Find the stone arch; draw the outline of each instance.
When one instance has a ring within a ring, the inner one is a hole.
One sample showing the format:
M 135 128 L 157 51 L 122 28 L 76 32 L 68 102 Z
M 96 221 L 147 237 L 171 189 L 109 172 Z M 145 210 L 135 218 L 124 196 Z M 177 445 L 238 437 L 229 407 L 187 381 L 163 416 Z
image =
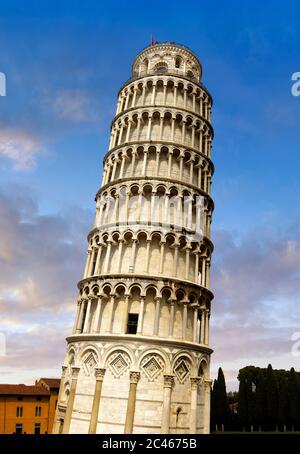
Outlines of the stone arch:
M 138 367 L 142 374 L 145 374 L 149 381 L 155 381 L 160 374 L 169 374 L 171 369 L 170 362 L 166 353 L 158 349 L 152 348 L 154 347 L 149 347 L 143 351 L 138 360 Z
M 136 362 L 133 350 L 127 346 L 120 344 L 115 344 L 108 349 L 103 356 L 102 363 L 102 368 L 106 368 L 109 366 L 111 358 L 116 359 L 118 354 L 120 354 L 126 360 L 119 372 L 117 371 L 117 367 L 115 367 L 115 372 L 114 370 L 113 375 L 118 376 L 123 375 L 127 371 L 131 369 L 135 369 L 136 365 Z

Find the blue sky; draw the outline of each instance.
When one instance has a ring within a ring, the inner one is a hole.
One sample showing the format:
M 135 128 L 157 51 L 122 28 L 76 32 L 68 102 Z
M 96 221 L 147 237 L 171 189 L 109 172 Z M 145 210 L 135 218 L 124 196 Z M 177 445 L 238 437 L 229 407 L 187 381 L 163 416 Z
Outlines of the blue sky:
M 299 175 L 300 99 L 291 96 L 291 74 L 300 70 L 299 52 L 300 32 L 299 24 L 300 4 L 295 1 L 278 2 L 228 1 L 182 3 L 178 1 L 159 3 L 140 1 L 97 2 L 93 1 L 32 1 L 22 2 L 11 1 L 0 6 L 0 69 L 7 77 L 7 96 L 0 98 L 0 254 L 0 302 L 4 315 L 1 330 L 7 338 L 7 358 L 0 358 L 2 381 L 30 382 L 39 375 L 58 374 L 65 346 L 64 341 L 74 316 L 76 284 L 81 275 L 86 247 L 85 238 L 94 216 L 94 196 L 101 182 L 102 159 L 107 150 L 110 123 L 115 112 L 118 89 L 130 76 L 132 60 L 141 49 L 149 44 L 151 32 L 157 41 L 173 41 L 189 46 L 197 55 L 203 64 L 203 82 L 214 97 L 213 120 L 215 131 L 213 155 L 216 171 L 213 180 L 213 195 L 215 202 L 213 233 L 216 244 L 212 282 L 216 294 L 214 314 L 212 318 L 212 341 L 215 351 L 213 367 L 223 365 L 230 387 L 237 386 L 234 377 L 239 367 L 252 363 L 266 365 L 271 362 L 277 367 L 298 367 L 297 359 L 290 354 L 292 334 L 298 330 L 300 287 Z M 47 238 L 43 259 L 37 256 L 35 248 L 44 234 Z M 28 353 L 36 339 L 41 339 L 36 354 L 38 362 Z M 22 350 L 15 341 L 19 336 L 23 339 L 27 337 Z M 53 344 L 59 353 L 53 355 Z M 57 322 L 57 310 L 61 315 Z

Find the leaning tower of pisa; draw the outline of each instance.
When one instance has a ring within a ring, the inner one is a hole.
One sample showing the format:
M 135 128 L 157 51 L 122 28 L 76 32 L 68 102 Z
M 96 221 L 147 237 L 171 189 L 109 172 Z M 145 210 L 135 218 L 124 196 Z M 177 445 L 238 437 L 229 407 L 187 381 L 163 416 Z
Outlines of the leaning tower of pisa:
M 171 433 L 209 433 L 210 417 L 210 368 L 209 323 L 212 297 L 209 279 L 211 255 L 213 248 L 210 238 L 210 227 L 213 205 L 210 194 L 213 169 L 211 150 L 213 131 L 210 121 L 212 98 L 201 82 L 202 67 L 194 53 L 184 46 L 168 42 L 149 46 L 137 55 L 132 66 L 132 78 L 123 85 L 119 91 L 116 114 L 112 122 L 109 147 L 104 159 L 104 168 L 102 185 L 96 195 L 96 216 L 94 225 L 88 236 L 88 253 L 83 277 L 78 284 L 77 312 L 73 332 L 67 339 L 67 352 L 64 361 L 54 429 L 54 433 Z

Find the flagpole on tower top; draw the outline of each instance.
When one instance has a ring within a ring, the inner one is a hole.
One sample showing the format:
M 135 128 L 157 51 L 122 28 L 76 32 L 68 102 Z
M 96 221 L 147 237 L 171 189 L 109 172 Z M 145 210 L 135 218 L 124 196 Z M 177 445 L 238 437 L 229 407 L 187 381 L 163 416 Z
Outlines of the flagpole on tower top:
M 154 44 L 154 40 L 153 33 L 151 33 L 151 44 L 149 45 L 153 46 Z

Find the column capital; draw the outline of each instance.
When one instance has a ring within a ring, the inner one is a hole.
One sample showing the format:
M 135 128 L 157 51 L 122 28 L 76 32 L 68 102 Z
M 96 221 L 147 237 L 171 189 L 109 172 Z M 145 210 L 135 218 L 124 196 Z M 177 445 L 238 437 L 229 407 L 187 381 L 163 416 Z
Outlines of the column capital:
M 167 388 L 172 388 L 174 384 L 174 377 L 175 376 L 166 374 L 165 376 L 164 374 L 164 387 Z
M 204 384 L 205 390 L 209 390 L 211 389 L 212 381 L 211 379 L 204 379 Z
M 137 384 L 140 378 L 140 372 L 136 371 L 130 371 L 129 373 L 130 383 Z
M 197 389 L 199 384 L 201 381 L 201 377 L 192 377 L 190 378 L 191 384 L 191 388 L 193 389 Z
M 171 305 L 175 305 L 176 301 L 177 301 L 176 298 L 169 298 L 168 301 L 170 304 Z
M 106 369 L 102 368 L 95 368 L 95 374 L 96 380 L 98 380 L 102 381 L 104 378 L 104 374 L 105 376 Z
M 77 379 L 81 368 L 76 366 L 71 366 L 72 374 L 72 379 Z

